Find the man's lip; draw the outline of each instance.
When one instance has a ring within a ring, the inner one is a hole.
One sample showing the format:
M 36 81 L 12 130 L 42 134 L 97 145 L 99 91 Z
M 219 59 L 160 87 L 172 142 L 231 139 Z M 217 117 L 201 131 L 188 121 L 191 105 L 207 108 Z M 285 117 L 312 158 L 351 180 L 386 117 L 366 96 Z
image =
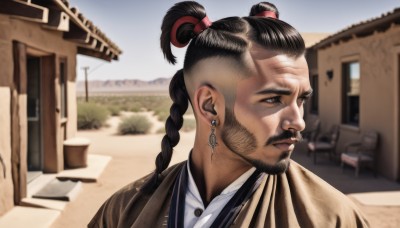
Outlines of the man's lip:
M 272 144 L 272 145 L 280 150 L 285 151 L 290 151 L 294 150 L 294 148 L 295 144 L 293 143 L 289 143 L 284 142 L 280 143 L 276 143 Z
M 296 139 L 285 139 L 287 140 L 283 140 L 277 141 L 271 144 L 274 144 L 272 145 L 279 144 L 294 144 L 298 142 L 298 140 Z

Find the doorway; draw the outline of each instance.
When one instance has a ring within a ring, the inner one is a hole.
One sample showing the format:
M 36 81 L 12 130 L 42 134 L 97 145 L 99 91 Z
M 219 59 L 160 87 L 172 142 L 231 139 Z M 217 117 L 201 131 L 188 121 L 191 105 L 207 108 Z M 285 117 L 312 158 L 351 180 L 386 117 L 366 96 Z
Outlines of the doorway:
M 43 130 L 42 123 L 42 105 L 41 82 L 41 58 L 33 56 L 27 56 L 27 118 L 28 122 L 27 155 L 27 165 L 28 171 L 27 182 L 30 182 L 42 173 L 43 167 L 43 151 L 42 134 Z
M 397 78 L 395 94 L 397 93 L 397 100 L 395 104 L 397 105 L 397 144 L 396 142 L 397 148 L 397 181 L 400 182 L 400 54 L 397 54 L 397 74 L 396 76 Z

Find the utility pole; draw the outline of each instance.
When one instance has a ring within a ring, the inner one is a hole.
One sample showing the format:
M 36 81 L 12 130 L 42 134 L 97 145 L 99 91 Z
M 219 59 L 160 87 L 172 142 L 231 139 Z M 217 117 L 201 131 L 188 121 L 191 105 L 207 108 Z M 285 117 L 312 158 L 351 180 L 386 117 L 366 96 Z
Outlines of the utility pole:
M 88 92 L 88 72 L 89 68 L 90 67 L 86 66 L 81 68 L 84 70 L 85 74 L 85 101 L 87 102 L 89 101 Z

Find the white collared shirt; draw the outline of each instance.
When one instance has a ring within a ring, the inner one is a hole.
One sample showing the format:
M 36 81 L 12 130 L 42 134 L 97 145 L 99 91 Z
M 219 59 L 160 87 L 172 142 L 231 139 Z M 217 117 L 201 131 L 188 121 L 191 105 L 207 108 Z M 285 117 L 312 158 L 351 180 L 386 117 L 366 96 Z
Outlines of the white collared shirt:
M 239 189 L 254 172 L 257 168 L 252 167 L 233 182 L 222 191 L 220 195 L 216 196 L 209 204 L 205 209 L 198 189 L 191 173 L 190 165 L 190 161 L 187 162 L 188 176 L 188 186 L 185 198 L 185 206 L 184 223 L 184 227 L 193 227 L 197 228 L 202 227 L 210 227 L 223 208 Z

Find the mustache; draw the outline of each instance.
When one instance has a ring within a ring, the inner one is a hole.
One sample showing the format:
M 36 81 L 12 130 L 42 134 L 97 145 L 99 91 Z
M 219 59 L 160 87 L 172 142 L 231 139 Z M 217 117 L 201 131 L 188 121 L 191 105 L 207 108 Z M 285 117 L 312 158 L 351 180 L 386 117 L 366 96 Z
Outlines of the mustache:
M 298 141 L 302 141 L 303 138 L 300 132 L 298 131 L 292 132 L 294 131 L 284 131 L 280 134 L 275 136 L 272 136 L 267 140 L 266 145 L 267 146 L 279 141 L 289 139 L 293 139 L 293 138 L 297 140 Z

